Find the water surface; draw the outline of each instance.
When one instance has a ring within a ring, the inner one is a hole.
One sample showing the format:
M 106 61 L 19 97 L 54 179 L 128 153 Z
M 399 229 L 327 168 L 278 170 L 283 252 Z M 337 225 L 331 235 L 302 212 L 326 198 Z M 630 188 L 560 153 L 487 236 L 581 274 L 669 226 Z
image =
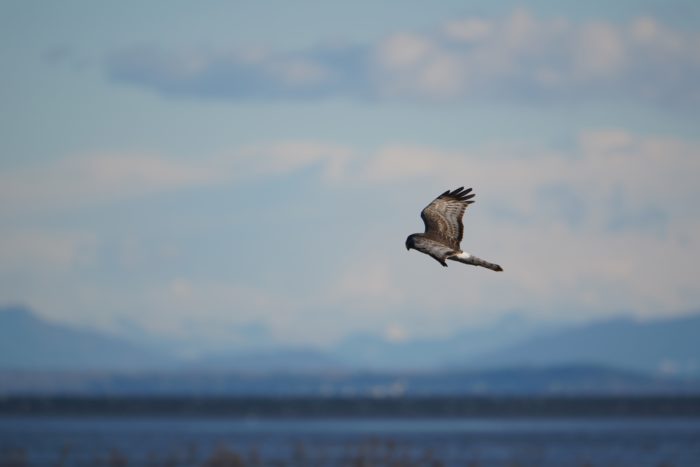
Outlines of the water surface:
M 119 417 L 0 417 L 0 465 L 128 466 L 251 465 L 342 466 L 346 465 L 518 466 L 564 467 L 568 466 L 669 467 L 700 467 L 700 420 L 659 418 L 589 419 L 494 418 L 486 419 L 260 419 Z

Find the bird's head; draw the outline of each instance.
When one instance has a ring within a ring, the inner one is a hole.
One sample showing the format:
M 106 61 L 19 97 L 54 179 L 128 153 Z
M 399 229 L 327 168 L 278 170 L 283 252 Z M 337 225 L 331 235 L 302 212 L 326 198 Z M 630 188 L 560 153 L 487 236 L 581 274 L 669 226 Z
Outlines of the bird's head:
M 416 249 L 415 248 L 415 246 L 414 235 L 409 235 L 411 236 L 407 237 L 405 244 L 406 245 L 406 249 L 409 250 L 412 248 Z

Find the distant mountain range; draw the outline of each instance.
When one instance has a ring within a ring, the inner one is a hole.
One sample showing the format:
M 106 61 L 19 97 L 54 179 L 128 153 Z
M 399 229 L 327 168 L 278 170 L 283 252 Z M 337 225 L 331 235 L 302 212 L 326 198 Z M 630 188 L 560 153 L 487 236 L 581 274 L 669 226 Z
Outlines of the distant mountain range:
M 462 360 L 453 360 L 453 364 L 466 363 L 472 367 L 487 368 L 504 366 L 549 366 L 567 364 L 581 364 L 604 365 L 651 373 L 693 376 L 700 376 L 700 313 L 694 315 L 643 322 L 638 322 L 628 319 L 615 319 L 544 334 L 526 339 L 516 344 L 481 355 L 477 358 Z
M 0 369 L 73 370 L 111 369 L 120 370 L 137 370 L 170 367 L 177 363 L 173 358 L 122 339 L 86 329 L 78 329 L 45 321 L 28 309 L 20 306 L 12 306 L 0 309 Z
M 463 330 L 443 339 L 408 340 L 395 343 L 373 335 L 353 335 L 331 349 L 297 348 L 275 348 L 228 351 L 187 360 L 164 350 L 158 350 L 143 334 L 136 340 L 116 337 L 85 329 L 78 329 L 45 321 L 28 309 L 16 306 L 0 308 L 0 370 L 143 371 L 193 371 L 298 372 L 371 370 L 376 372 L 437 371 L 462 371 L 480 372 L 497 368 L 564 368 L 568 366 L 591 368 L 613 368 L 645 374 L 700 378 L 700 314 L 643 322 L 619 318 L 586 325 L 545 328 L 516 315 L 479 329 Z

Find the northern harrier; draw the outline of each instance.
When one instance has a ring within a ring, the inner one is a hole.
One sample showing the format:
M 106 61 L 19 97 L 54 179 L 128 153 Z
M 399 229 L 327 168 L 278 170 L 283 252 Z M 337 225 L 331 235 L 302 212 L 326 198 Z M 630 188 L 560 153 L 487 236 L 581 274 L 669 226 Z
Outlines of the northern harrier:
M 440 195 L 421 211 L 421 217 L 425 225 L 425 232 L 412 234 L 407 238 L 405 243 L 407 250 L 414 249 L 430 256 L 446 267 L 446 259 L 476 266 L 481 266 L 496 271 L 502 271 L 501 266 L 488 262 L 461 250 L 460 245 L 463 235 L 463 227 L 462 218 L 467 206 L 475 201 L 471 200 L 475 195 L 469 193 L 473 190 L 461 187 L 452 191 L 448 190 Z

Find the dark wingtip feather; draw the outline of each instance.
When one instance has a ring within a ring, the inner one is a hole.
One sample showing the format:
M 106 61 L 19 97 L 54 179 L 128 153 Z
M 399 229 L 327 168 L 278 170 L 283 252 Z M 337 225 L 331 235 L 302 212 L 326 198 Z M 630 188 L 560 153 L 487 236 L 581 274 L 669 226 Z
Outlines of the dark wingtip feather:
M 452 193 L 455 197 L 457 199 L 461 201 L 466 201 L 472 199 L 475 195 L 476 194 L 472 193 L 471 194 L 472 188 L 469 188 L 465 190 L 464 191 L 463 187 L 459 189 Z
M 459 201 L 467 202 L 467 204 L 473 203 L 473 201 L 469 201 L 476 195 L 472 193 L 472 188 L 465 189 L 463 186 L 453 190 L 447 190 L 438 197 L 446 197 L 455 199 Z

